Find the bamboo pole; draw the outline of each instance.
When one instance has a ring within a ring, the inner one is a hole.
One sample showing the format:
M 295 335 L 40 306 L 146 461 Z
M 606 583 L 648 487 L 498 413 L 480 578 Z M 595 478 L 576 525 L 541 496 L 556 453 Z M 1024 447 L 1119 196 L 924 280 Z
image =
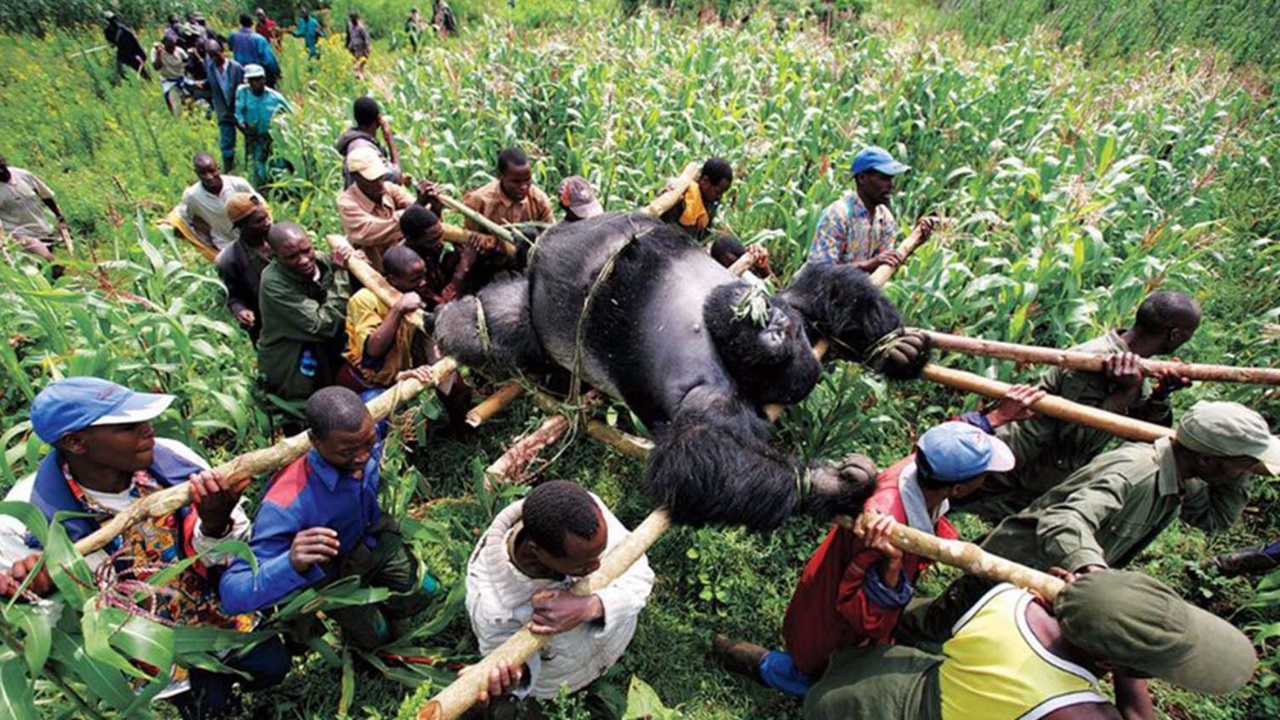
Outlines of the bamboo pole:
M 466 414 L 465 420 L 467 425 L 474 428 L 478 427 L 506 408 L 518 397 L 523 393 L 523 388 L 520 383 L 513 381 L 504 385 Z
M 666 213 L 680 201 L 690 185 L 698 178 L 701 168 L 699 163 L 694 162 L 686 165 L 681 175 L 674 179 L 666 189 L 647 205 L 640 209 L 641 213 L 657 218 Z
M 500 225 L 467 206 L 462 202 L 444 194 L 438 196 L 442 203 L 447 207 L 457 212 L 478 225 L 484 228 L 487 232 L 514 246 L 517 241 L 516 235 L 506 228 Z
M 587 432 L 589 436 L 623 454 L 639 460 L 646 460 L 653 447 L 653 443 L 647 439 L 628 434 L 596 419 L 587 421 Z
M 522 481 L 526 468 L 543 449 L 559 441 L 567 431 L 570 423 L 568 416 L 557 414 L 544 419 L 537 429 L 523 436 L 485 470 L 486 488 L 493 489 L 497 484 Z
M 1054 395 L 1048 395 L 1030 407 L 1037 412 L 1055 418 L 1093 427 L 1130 440 L 1150 442 L 1163 437 L 1172 437 L 1174 433 L 1172 429 L 1070 401 Z M 922 375 L 923 379 L 957 389 L 998 399 L 1003 397 L 1013 387 L 1008 383 L 990 379 L 971 373 L 930 364 L 925 367 Z
M 948 540 L 914 529 L 904 523 L 896 523 L 889 539 L 893 545 L 903 551 L 960 569 L 967 573 L 995 582 L 1008 582 L 1035 593 L 1051 603 L 1065 585 L 1063 581 L 1049 574 L 986 552 L 975 544 L 958 540 Z M 875 519 L 876 515 L 864 512 L 856 520 L 843 516 L 837 518 L 836 523 L 852 529 L 864 527 Z
M 755 259 L 750 253 L 744 253 L 728 267 L 729 272 L 734 275 L 740 277 L 744 275 L 753 267 Z
M 1103 372 L 1106 355 L 995 341 L 925 330 L 936 348 L 972 355 L 1005 359 L 1025 363 L 1047 364 L 1088 372 Z M 1240 367 L 1142 359 L 1140 365 L 1144 374 L 1153 377 L 1172 371 L 1190 380 L 1280 385 L 1280 369 L 1268 368 Z
M 458 226 L 446 223 L 442 223 L 443 239 L 451 244 L 459 246 L 469 246 L 469 241 L 470 231 Z M 501 238 L 495 238 L 498 242 L 501 250 L 507 257 L 515 257 L 518 251 L 518 249 L 514 243 Z
M 91 533 L 75 543 L 76 550 L 84 556 L 103 548 L 128 528 L 147 517 L 159 517 L 169 514 L 190 503 L 191 499 L 189 483 L 182 483 L 151 494 L 133 503 Z M 215 468 L 231 485 L 244 485 L 255 477 L 274 473 L 305 454 L 311 447 L 309 435 L 304 432 L 284 439 L 269 447 L 242 454 Z M 411 378 L 398 383 L 368 403 L 367 408 L 376 421 L 389 416 L 399 404 L 416 396 L 430 385 Z M 434 378 L 443 378 L 455 371 L 457 366 L 453 358 L 445 358 L 430 367 Z
M 554 635 L 533 634 L 527 626 L 520 630 L 420 708 L 417 714 L 418 720 L 455 720 L 472 707 L 481 688 L 487 687 L 490 671 L 501 663 L 520 665 L 549 642 Z M 577 581 L 570 590 L 578 595 L 588 596 L 602 590 L 626 572 L 670 526 L 670 518 L 664 507 L 652 513 L 623 540 L 602 558 L 600 568 L 595 572 Z
M 349 259 L 346 267 L 349 273 L 355 277 L 383 303 L 390 307 L 401 299 L 402 293 L 393 287 L 386 281 L 385 277 L 365 261 L 353 255 Z M 419 310 L 405 316 L 404 320 L 421 332 L 426 333 L 423 312 Z M 345 237 L 337 235 L 329 235 L 325 237 L 331 248 L 335 249 L 341 246 L 351 247 Z
M 58 230 L 67 250 L 68 254 L 74 254 L 74 246 L 72 238 L 68 228 L 65 224 L 60 223 Z

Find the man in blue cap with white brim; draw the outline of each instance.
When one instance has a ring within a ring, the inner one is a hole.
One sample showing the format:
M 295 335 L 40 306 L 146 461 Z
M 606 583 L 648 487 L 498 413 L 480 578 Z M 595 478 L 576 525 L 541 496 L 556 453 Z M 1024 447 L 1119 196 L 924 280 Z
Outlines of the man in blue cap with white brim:
M 896 267 L 905 259 L 894 247 L 897 225 L 889 206 L 895 187 L 895 178 L 910 169 L 908 165 L 898 162 L 883 148 L 869 145 L 856 155 L 850 165 L 855 182 L 855 191 L 848 192 L 825 209 L 818 223 L 810 248 L 808 262 L 822 264 L 850 264 L 868 273 L 883 265 Z M 932 221 L 924 220 L 921 229 L 926 235 L 933 230 Z
M 175 399 L 172 395 L 135 392 L 115 383 L 92 377 L 71 377 L 51 383 L 34 398 L 30 415 L 33 432 L 52 447 L 33 474 L 17 483 L 4 500 L 32 504 L 52 523 L 56 513 L 75 513 L 59 520 L 72 542 L 82 539 L 141 498 L 171 486 L 190 482 L 193 505 L 159 517 L 148 517 L 129 528 L 104 548 L 85 557 L 91 569 L 111 562 L 117 577 L 143 581 L 166 566 L 205 552 L 199 561 L 166 584 L 146 613 L 155 621 L 170 625 L 209 626 L 246 631 L 253 629 L 254 617 L 223 615 L 216 593 L 217 584 L 208 582 L 207 569 L 232 559 L 211 551 L 224 540 L 249 540 L 251 525 L 240 504 L 240 491 L 183 443 L 157 437 L 151 421 L 163 414 Z M 225 708 L 235 681 L 248 690 L 278 684 L 289 670 L 289 657 L 282 643 L 275 639 L 256 645 L 247 655 L 224 657 L 222 661 L 252 678 L 180 668 L 161 668 L 173 681 L 158 697 L 172 698 L 188 718 Z M 52 595 L 56 587 L 42 561 L 42 545 L 15 516 L 1 515 L 0 524 L 0 584 L 0 597 L 12 597 L 28 579 L 24 597 Z
M 766 685 L 801 697 L 823 672 L 831 655 L 844 648 L 891 644 L 898 621 L 915 592 L 915 583 L 932 561 L 899 550 L 887 541 L 896 522 L 944 539 L 958 539 L 958 532 L 945 517 L 951 502 L 968 495 L 981 486 L 989 473 L 1011 471 L 1016 461 L 1010 448 L 1001 440 L 963 422 L 945 422 L 927 431 L 917 441 L 914 452 L 879 474 L 875 491 L 864 505 L 864 510 L 880 517 L 865 530 L 836 525 L 805 566 L 786 612 L 782 632 L 787 652 L 769 652 L 760 646 L 716 636 L 712 651 L 727 667 Z

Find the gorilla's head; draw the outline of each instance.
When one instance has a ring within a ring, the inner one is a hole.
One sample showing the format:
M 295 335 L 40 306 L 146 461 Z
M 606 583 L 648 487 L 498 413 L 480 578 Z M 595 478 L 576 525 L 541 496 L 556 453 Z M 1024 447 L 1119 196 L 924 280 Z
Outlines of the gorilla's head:
M 743 395 L 758 403 L 795 403 L 806 397 L 817 383 L 822 368 L 813 356 L 801 316 L 785 302 L 771 298 L 740 281 L 719 286 L 707 298 L 703 311 L 705 323 L 723 364 L 738 385 Z

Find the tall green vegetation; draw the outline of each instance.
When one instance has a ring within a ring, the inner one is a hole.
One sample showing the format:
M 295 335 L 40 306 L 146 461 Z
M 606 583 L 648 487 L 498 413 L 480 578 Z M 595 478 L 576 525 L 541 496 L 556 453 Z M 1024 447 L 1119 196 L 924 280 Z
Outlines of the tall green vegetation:
M 568 173 L 587 176 L 610 211 L 637 207 L 687 162 L 723 154 L 739 172 L 717 222 L 747 240 L 766 244 L 784 278 L 798 269 L 821 210 L 851 186 L 846 165 L 861 144 L 879 143 L 913 166 L 893 204 L 901 226 L 930 211 L 954 222 L 897 277 L 889 292 L 912 324 L 1010 340 L 1065 347 L 1127 322 L 1140 297 L 1155 287 L 1190 291 L 1207 307 L 1207 323 L 1183 354 L 1196 361 L 1275 365 L 1280 359 L 1274 326 L 1280 319 L 1279 193 L 1280 123 L 1270 98 L 1197 54 L 1169 50 L 1099 69 L 1038 33 L 993 48 L 922 39 L 891 25 L 840 25 L 820 33 L 809 20 L 757 16 L 734 28 L 649 12 L 618 22 L 593 3 L 576 19 L 549 4 L 519 2 L 452 43 L 432 39 L 416 58 L 376 48 L 367 84 L 354 81 L 339 39 L 327 39 L 320 61 L 308 64 L 296 43 L 286 43 L 284 87 L 298 112 L 280 121 L 276 151 L 298 170 L 271 193 L 275 215 L 321 233 L 340 229 L 332 206 L 341 181 L 332 141 L 349 120 L 351 97 L 367 91 L 379 99 L 395 126 L 407 170 L 463 191 L 489 179 L 498 150 L 518 142 L 534 157 L 536 183 L 550 191 Z M 3 148 L 12 163 L 37 171 L 56 189 L 79 235 L 81 258 L 54 284 L 32 266 L 0 270 L 3 387 L 0 391 L 5 486 L 33 468 L 43 448 L 24 425 L 29 397 L 51 377 L 87 371 L 180 395 L 183 404 L 163 433 L 190 440 L 214 461 L 269 441 L 273 429 L 250 345 L 223 310 L 211 267 L 151 229 L 190 181 L 189 154 L 216 148 L 216 129 L 200 114 L 168 119 L 153 84 L 109 82 L 109 57 L 68 55 L 98 43 L 95 35 L 10 38 L 0 84 L 0 122 L 24 134 Z M 796 703 L 715 670 L 705 659 L 713 631 L 772 644 L 796 574 L 825 529 L 798 518 L 767 537 L 731 530 L 674 530 L 649 554 L 660 580 L 631 650 L 603 684 L 620 698 L 636 675 L 693 718 L 796 717 Z M 511 437 L 539 421 L 524 405 L 467 442 L 436 438 L 417 415 L 398 423 L 387 453 L 387 506 L 408 523 L 428 566 L 449 591 L 413 643 L 423 655 L 466 661 L 476 649 L 457 607 L 466 556 L 476 535 L 517 491 L 490 495 L 477 477 Z M 919 384 L 891 384 L 852 368 L 836 368 L 807 402 L 783 416 L 778 447 L 808 458 L 863 451 L 884 465 L 907 453 L 913 436 L 976 401 Z M 1158 702 L 1171 716 L 1241 720 L 1274 714 L 1276 605 L 1252 602 L 1248 583 L 1186 574 L 1182 562 L 1280 534 L 1269 485 L 1237 531 L 1217 539 L 1179 528 L 1169 531 L 1138 563 L 1235 622 L 1255 629 L 1266 664 L 1259 680 L 1239 695 L 1217 703 L 1157 686 Z M 303 657 L 282 689 L 250 699 L 243 717 L 391 716 L 406 694 L 391 678 L 356 681 L 330 635 Z M 637 464 L 578 440 L 547 471 L 592 487 L 630 525 L 647 513 Z M 56 627 L 50 663 L 0 650 L 5 686 L 75 665 L 58 659 L 96 632 L 101 617 L 80 612 Z M 1183 407 L 1197 398 L 1238 398 L 1277 419 L 1280 397 L 1249 387 L 1199 386 L 1177 396 Z M 1006 379 L 1033 377 L 1008 363 L 947 356 L 939 361 Z M 41 710 L 77 712 L 46 676 L 34 684 Z M 18 609 L 2 627 L 18 641 L 43 631 Z M 112 707 L 86 680 L 70 669 L 63 678 L 87 702 Z M 91 648 L 98 662 L 114 662 L 124 649 L 96 635 Z M 555 708 L 558 717 L 586 717 L 568 701 Z
M 1280 36 L 1280 8 L 1273 0 L 1186 0 L 1174 3 L 1157 0 L 936 0 L 954 24 L 969 38 L 984 42 L 1025 37 L 1041 24 L 1058 32 L 1062 44 L 1080 44 L 1085 58 L 1120 58 L 1154 49 L 1161 50 L 1177 46 L 1224 49 L 1236 64 L 1252 63 L 1272 69 L 1280 67 L 1280 48 L 1274 40 Z

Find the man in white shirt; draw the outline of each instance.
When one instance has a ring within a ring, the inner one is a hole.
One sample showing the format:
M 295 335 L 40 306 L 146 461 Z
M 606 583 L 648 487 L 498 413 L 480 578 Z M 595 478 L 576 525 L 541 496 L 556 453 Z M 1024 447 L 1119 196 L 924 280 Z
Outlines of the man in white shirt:
M 243 177 L 220 174 L 218 163 L 210 153 L 200 152 L 193 156 L 193 166 L 198 182 L 188 187 L 174 212 L 187 228 L 177 228 L 191 240 L 201 244 L 211 251 L 207 254 L 211 260 L 220 251 L 233 243 L 239 235 L 227 214 L 226 203 L 234 193 L 243 192 L 258 195 L 252 185 Z
M 52 246 L 59 234 L 66 231 L 66 221 L 52 191 L 42 180 L 24 169 L 10 166 L 4 157 L 0 155 L 0 238 L 10 237 L 23 248 L 49 261 L 53 261 Z M 58 225 L 56 229 L 50 224 L 46 215 L 46 208 L 55 215 Z
M 533 632 L 555 635 L 540 652 L 519 668 L 504 667 L 501 680 L 490 685 L 495 694 L 504 690 L 519 698 L 552 699 L 564 688 L 573 693 L 593 682 L 621 657 L 635 632 L 638 617 L 652 589 L 654 576 L 646 557 L 641 557 L 627 572 L 600 592 L 582 598 L 568 591 L 575 580 L 599 569 L 601 557 L 630 534 L 597 496 L 568 481 L 550 481 L 536 487 L 526 498 L 503 509 L 478 543 L 468 563 L 466 606 L 482 653 L 488 654 L 527 624 Z

